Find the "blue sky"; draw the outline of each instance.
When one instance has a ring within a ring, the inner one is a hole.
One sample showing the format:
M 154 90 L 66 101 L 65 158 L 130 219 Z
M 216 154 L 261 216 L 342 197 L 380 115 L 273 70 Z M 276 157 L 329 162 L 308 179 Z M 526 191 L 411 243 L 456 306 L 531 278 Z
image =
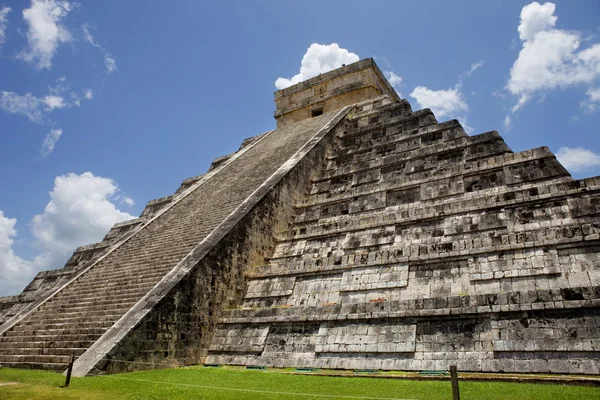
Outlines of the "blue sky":
M 147 1 L 115 1 L 0 0 L 0 273 L 0 294 L 16 294 L 39 269 L 60 268 L 76 246 L 100 240 L 113 223 L 139 214 L 148 200 L 171 194 L 183 179 L 205 172 L 213 158 L 235 151 L 243 139 L 273 128 L 275 80 L 280 77 L 288 79 L 299 73 L 303 57 L 314 66 L 304 70 L 308 74 L 322 72 L 347 59 L 374 57 L 380 68 L 392 76 L 397 91 L 417 109 L 430 106 L 441 121 L 458 117 L 472 135 L 498 129 L 514 152 L 545 145 L 558 153 L 575 178 L 600 175 L 600 4 L 597 0 L 559 1 L 543 4 L 515 1 L 413 1 L 335 2 L 313 1 L 291 2 L 261 1 L 207 2 L 177 0 L 170 3 Z

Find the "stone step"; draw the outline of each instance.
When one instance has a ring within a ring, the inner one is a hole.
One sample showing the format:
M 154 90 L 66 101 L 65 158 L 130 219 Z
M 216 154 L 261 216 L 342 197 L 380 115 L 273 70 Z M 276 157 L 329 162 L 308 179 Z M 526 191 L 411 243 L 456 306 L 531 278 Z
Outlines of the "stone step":
M 0 359 L 0 364 L 2 367 L 18 369 L 38 369 L 54 371 L 65 371 L 69 364 L 59 363 L 42 363 L 20 362 L 4 362 Z
M 461 203 L 478 201 L 482 205 L 476 209 L 484 209 L 488 207 L 492 199 L 500 198 L 503 202 L 505 193 L 513 199 L 506 199 L 507 204 L 514 204 L 526 201 L 530 196 L 525 193 L 531 189 L 539 189 L 539 195 L 562 197 L 569 193 L 559 187 L 566 185 L 569 176 L 557 175 L 531 182 L 525 182 L 514 184 L 509 187 L 496 187 L 441 197 L 422 199 L 416 208 L 413 203 L 400 204 L 393 207 L 410 210 L 419 209 L 426 209 L 440 206 L 447 203 L 454 203 L 456 208 L 460 208 Z M 334 196 L 327 192 L 315 193 L 307 196 L 305 201 L 295 205 L 299 213 L 308 208 L 321 206 L 328 206 L 338 203 L 348 202 L 362 196 L 372 195 L 383 192 L 394 192 L 412 189 L 426 182 L 420 180 L 413 185 L 406 185 L 402 179 L 394 179 L 379 183 L 369 190 L 359 187 L 352 187 L 342 193 L 338 193 Z M 439 179 L 448 179 L 457 177 L 459 175 L 443 175 Z M 589 189 L 582 189 L 576 191 L 581 192 Z
M 31 342 L 35 341 L 42 342 L 48 342 L 50 343 L 58 341 L 88 342 L 93 342 L 101 335 L 97 334 L 65 334 L 61 333 L 55 334 L 41 334 L 39 333 L 34 335 L 24 335 L 6 336 L 0 337 L 0 343 L 23 342 Z
M 161 269 L 156 270 L 155 266 L 147 268 L 140 268 L 134 271 L 130 269 L 124 269 L 123 271 L 107 270 L 102 269 L 97 271 L 93 269 L 83 275 L 78 279 L 89 280 L 96 280 L 109 282 L 124 281 L 136 279 L 151 276 L 162 276 L 165 272 Z
M 73 318 L 53 318 L 45 320 L 41 320 L 37 318 L 31 319 L 33 316 L 22 321 L 12 329 L 31 329 L 29 330 L 38 329 L 61 329 L 71 327 L 76 323 L 76 326 L 80 326 L 88 328 L 93 327 L 111 327 L 123 314 L 116 314 L 107 316 L 97 317 L 91 319 Z
M 133 282 L 129 282 L 128 284 L 122 284 L 97 288 L 92 292 L 82 292 L 70 290 L 63 290 L 60 294 L 60 299 L 78 299 L 95 298 L 102 295 L 118 296 L 132 294 L 137 294 L 142 287 L 150 286 L 151 282 L 142 284 Z M 79 289 L 82 285 L 72 286 Z M 58 296 L 54 297 L 58 299 Z
M 166 252 L 162 257 L 154 257 L 150 259 L 141 259 L 137 256 L 133 254 L 129 257 L 126 254 L 121 257 L 119 265 L 106 265 L 96 266 L 85 273 L 88 275 L 102 277 L 133 275 L 143 272 L 152 272 L 159 265 L 163 266 L 180 260 L 184 254 L 184 248 L 167 254 Z M 132 270 L 131 268 L 132 264 L 136 264 L 136 269 Z M 192 245 L 196 244 L 196 239 L 188 244 Z
M 38 364 L 40 363 L 63 364 L 68 364 L 70 360 L 70 355 L 0 355 L 0 363 L 34 363 Z
M 118 285 L 99 287 L 87 287 L 75 286 L 54 296 L 53 299 L 57 301 L 64 298 L 66 301 L 70 301 L 89 298 L 91 297 L 120 295 L 124 293 L 128 293 L 132 295 L 147 291 L 147 289 L 152 287 L 157 283 L 154 281 L 148 281 L 150 282 L 136 283 L 125 283 Z
M 151 284 L 152 285 L 159 281 L 165 274 L 150 274 L 140 278 L 134 278 L 111 280 L 101 280 L 81 277 L 66 288 L 68 292 L 73 293 L 73 291 L 88 290 L 98 291 L 104 289 L 109 290 L 114 288 L 133 287 L 144 287 Z
M 470 161 L 497 156 L 511 152 L 501 139 L 493 138 L 479 142 L 470 141 L 466 138 L 449 138 L 446 141 L 420 147 L 416 149 L 411 146 L 403 149 L 400 142 L 392 142 L 382 145 L 371 145 L 363 146 L 355 152 L 343 155 L 345 163 L 329 163 L 319 179 L 325 179 L 331 176 L 359 172 L 373 168 L 387 167 L 399 163 L 415 163 L 419 160 L 435 157 L 441 157 L 439 162 L 444 162 L 444 154 L 453 152 L 462 151 L 462 156 L 450 159 L 450 163 Z M 482 144 L 500 143 L 503 145 L 490 146 L 483 152 L 477 152 L 476 148 Z M 382 155 L 381 150 L 396 146 L 396 150 L 388 154 Z M 348 162 L 349 157 L 353 157 L 352 162 Z M 335 161 L 338 156 L 331 158 Z
M 103 313 L 98 313 L 91 315 L 88 313 L 82 313 L 82 312 L 70 314 L 63 314 L 59 316 L 55 315 L 45 315 L 41 312 L 37 312 L 28 317 L 26 321 L 21 321 L 18 325 L 30 325 L 54 323 L 73 324 L 77 324 L 95 321 L 99 322 L 114 321 L 118 320 L 127 310 L 123 310 L 122 312 L 114 312 L 114 311 Z
M 93 294 L 85 294 L 69 296 L 61 296 L 55 300 L 53 299 L 45 304 L 60 304 L 61 306 L 66 303 L 73 303 L 82 304 L 93 303 L 96 301 L 107 301 L 112 300 L 116 302 L 138 301 L 145 293 L 138 290 L 125 290 L 117 293 L 113 292 L 101 292 Z
M 0 348 L 0 358 L 4 355 L 46 355 L 69 356 L 72 354 L 77 357 L 84 353 L 88 348 Z
M 0 354 L 2 354 L 3 349 L 20 348 L 39 348 L 43 349 L 50 348 L 64 349 L 71 348 L 83 348 L 88 349 L 95 341 L 58 341 L 50 342 L 42 341 L 0 342 Z
M 10 330 L 4 333 L 5 337 L 29 336 L 44 335 L 74 335 L 80 334 L 101 335 L 106 332 L 107 328 L 86 328 L 78 326 L 68 326 L 68 325 L 63 328 L 47 329 L 28 329 Z
M 127 308 L 102 310 L 93 310 L 93 312 L 84 311 L 66 312 L 58 313 L 54 312 L 46 313 L 42 310 L 38 313 L 33 314 L 28 318 L 34 321 L 38 321 L 46 323 L 51 321 L 54 322 L 77 323 L 95 320 L 100 317 L 108 317 L 105 320 L 111 319 L 115 317 L 120 318 L 130 307 Z
M 105 299 L 99 298 L 97 301 L 83 302 L 76 301 L 68 303 L 61 302 L 49 303 L 44 304 L 42 310 L 46 312 L 52 312 L 61 315 L 65 313 L 81 312 L 86 311 L 92 312 L 114 310 L 129 309 L 135 304 L 135 300 L 125 302 L 111 299 Z

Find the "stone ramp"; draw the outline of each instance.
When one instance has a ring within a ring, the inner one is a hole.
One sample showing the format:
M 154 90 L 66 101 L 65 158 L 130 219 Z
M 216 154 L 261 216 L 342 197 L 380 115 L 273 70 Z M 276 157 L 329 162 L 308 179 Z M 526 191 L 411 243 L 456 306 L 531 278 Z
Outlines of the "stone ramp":
M 70 354 L 81 355 L 154 287 L 216 227 L 337 114 L 333 112 L 278 129 L 262 137 L 203 178 L 175 202 L 159 213 L 146 225 L 57 292 L 50 296 L 35 310 L 19 314 L 3 326 L 0 341 L 0 364 L 13 367 L 61 370 L 65 368 Z
M 387 105 L 378 100 L 356 107 L 336 134 L 337 142 L 320 177 L 313 180 L 311 193 L 299 204 L 289 230 L 280 236 L 273 256 L 266 265 L 252 269 L 242 308 L 225 311 L 213 338 L 207 363 L 220 364 L 352 369 L 419 370 L 445 369 L 454 362 L 464 371 L 598 374 L 599 369 L 600 329 L 600 178 L 574 181 L 546 147 L 514 154 L 495 131 L 468 137 L 456 120 L 438 124 L 430 110 L 412 111 L 407 103 Z

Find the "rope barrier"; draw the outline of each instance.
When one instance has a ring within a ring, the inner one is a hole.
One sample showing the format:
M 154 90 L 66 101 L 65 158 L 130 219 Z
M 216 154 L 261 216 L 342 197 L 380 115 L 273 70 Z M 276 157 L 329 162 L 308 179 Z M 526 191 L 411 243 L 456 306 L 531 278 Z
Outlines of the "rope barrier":
M 166 366 L 173 368 L 174 367 L 178 365 L 174 364 L 159 363 L 151 362 L 132 361 L 122 360 L 121 360 L 109 358 L 104 358 L 99 361 L 104 361 L 120 363 L 136 364 L 145 365 Z

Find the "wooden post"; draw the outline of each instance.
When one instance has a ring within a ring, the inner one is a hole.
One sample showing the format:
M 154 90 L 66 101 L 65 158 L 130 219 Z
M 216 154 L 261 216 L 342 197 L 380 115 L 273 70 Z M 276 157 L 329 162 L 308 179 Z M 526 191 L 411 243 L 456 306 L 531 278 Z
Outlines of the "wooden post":
M 64 387 L 68 387 L 69 386 L 72 372 L 74 360 L 74 356 L 72 353 L 71 355 L 67 371 L 67 373 Z
M 453 397 L 453 400 L 460 400 L 459 386 L 458 381 L 457 369 L 456 365 L 451 365 L 450 367 L 451 381 Z

